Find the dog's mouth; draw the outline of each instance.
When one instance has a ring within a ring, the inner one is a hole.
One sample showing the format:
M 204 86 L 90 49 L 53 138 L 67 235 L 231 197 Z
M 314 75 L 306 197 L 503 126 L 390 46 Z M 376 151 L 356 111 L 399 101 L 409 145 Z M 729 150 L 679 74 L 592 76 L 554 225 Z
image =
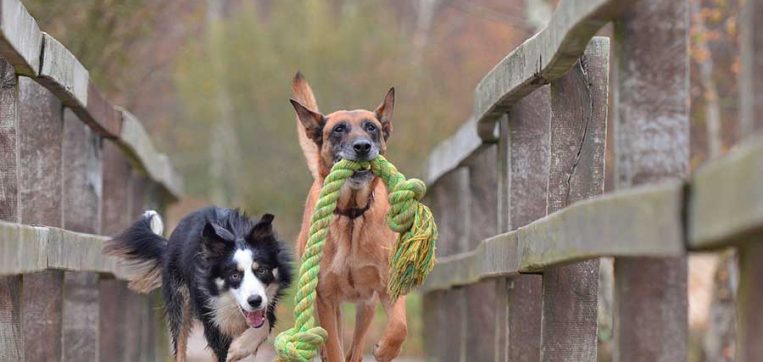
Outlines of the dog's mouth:
M 252 328 L 259 328 L 263 326 L 265 322 L 265 309 L 260 309 L 253 311 L 247 311 L 240 309 L 242 313 L 245 318 L 247 325 Z
M 356 170 L 351 177 L 352 179 L 357 180 L 364 180 L 368 178 L 372 175 L 370 165 L 362 169 Z

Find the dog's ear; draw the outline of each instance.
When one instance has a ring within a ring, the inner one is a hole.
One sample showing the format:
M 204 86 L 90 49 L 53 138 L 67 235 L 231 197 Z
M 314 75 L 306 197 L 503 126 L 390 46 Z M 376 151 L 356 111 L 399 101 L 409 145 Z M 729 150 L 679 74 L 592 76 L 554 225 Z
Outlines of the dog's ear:
M 202 250 L 205 257 L 218 257 L 224 254 L 228 248 L 232 245 L 235 238 L 229 231 L 218 225 L 211 222 L 208 222 L 202 231 Z
M 251 231 L 249 237 L 247 238 L 249 242 L 264 241 L 272 240 L 274 236 L 273 232 L 272 223 L 275 216 L 266 212 L 254 226 Z
M 325 117 L 321 114 L 308 108 L 296 100 L 294 99 L 289 99 L 296 112 L 297 116 L 304 128 L 307 136 L 317 144 L 320 145 L 322 142 L 322 133 L 325 122 Z
M 385 141 L 388 139 L 391 134 L 393 129 L 391 121 L 394 109 L 395 95 L 395 91 L 394 87 L 390 88 L 385 97 L 384 101 L 376 108 L 375 112 L 377 119 L 382 123 L 382 129 Z

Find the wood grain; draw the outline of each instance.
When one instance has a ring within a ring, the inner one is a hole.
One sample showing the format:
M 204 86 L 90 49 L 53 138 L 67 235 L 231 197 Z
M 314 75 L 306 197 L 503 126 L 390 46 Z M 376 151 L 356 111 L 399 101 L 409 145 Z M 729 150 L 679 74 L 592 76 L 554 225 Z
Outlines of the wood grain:
M 25 166 L 20 169 L 19 183 L 21 223 L 34 224 L 58 227 L 62 225 L 62 146 L 63 126 L 61 102 L 46 89 L 29 78 L 21 77 L 19 81 L 19 123 L 18 132 L 20 164 Z M 61 338 L 63 279 L 63 272 L 55 270 L 24 274 L 22 298 L 23 312 L 24 355 L 27 360 L 42 361 L 59 360 L 61 356 Z
M 128 160 L 122 153 L 119 147 L 110 142 L 104 142 L 103 147 L 103 180 L 102 217 L 102 234 L 107 235 L 116 235 L 129 225 L 132 217 L 129 205 L 131 201 L 130 184 L 132 169 Z M 100 300 L 99 311 L 100 318 L 99 325 L 99 356 L 101 361 L 107 361 L 124 360 L 129 347 L 126 340 L 128 331 L 126 326 L 129 319 L 138 317 L 134 315 L 128 315 L 127 311 L 130 294 L 125 282 L 117 280 L 101 278 L 99 285 Z
M 597 31 L 610 20 L 617 17 L 630 2 L 618 0 L 569 0 L 560 2 L 547 26 L 541 31 L 516 48 L 495 66 L 480 82 L 475 91 L 475 100 L 473 116 L 478 122 L 478 131 L 482 137 L 489 136 L 495 122 L 518 101 L 541 86 L 561 77 L 575 64 L 584 51 L 587 44 Z
M 64 229 L 78 232 L 96 234 L 100 232 L 100 211 L 102 188 L 101 140 L 69 109 L 64 110 L 63 164 L 64 192 L 63 201 L 65 211 L 63 225 Z M 64 281 L 62 361 L 94 361 L 98 359 L 99 292 L 98 283 L 99 278 L 97 273 L 72 271 L 65 273 Z
M 166 155 L 157 152 L 147 132 L 138 119 L 133 115 L 124 109 L 120 109 L 122 117 L 120 136 L 116 141 L 126 155 L 135 161 L 134 166 L 139 169 L 166 189 L 168 194 L 176 198 L 182 194 L 183 185 L 182 180 L 175 171 Z
M 0 57 L 0 220 L 18 222 L 18 147 L 17 138 L 18 116 L 17 109 L 18 105 L 17 80 L 13 66 Z M 21 277 L 17 275 L 11 276 L 0 276 L 0 327 L 0 361 L 19 361 L 24 360 L 20 297 L 21 293 Z M 12 255 L 11 250 L 4 249 L 0 254 L 7 255 Z M 3 266 L 11 262 L 1 257 Z M 5 234 L 0 239 L 7 240 Z
M 471 157 L 465 162 L 465 167 L 469 168 L 470 221 L 467 250 L 475 249 L 480 241 L 497 233 L 497 176 L 497 145 L 490 145 L 485 147 Z M 494 330 L 496 322 L 496 288 L 497 280 L 485 280 L 465 287 L 464 291 L 466 298 L 466 346 L 465 356 L 468 361 L 492 361 L 494 357 Z M 504 305 L 505 300 L 499 302 Z
M 543 86 L 514 105 L 507 114 L 509 125 L 509 180 L 507 184 L 509 188 L 509 228 L 516 229 L 546 215 L 547 184 L 549 161 L 550 92 L 548 86 Z M 509 284 L 515 286 L 508 294 L 508 360 L 538 360 L 540 355 L 541 305 L 541 296 L 542 280 L 540 275 L 518 275 Z
M 743 139 L 754 132 L 760 134 L 763 130 L 763 82 L 763 0 L 746 0 L 740 12 L 740 36 L 741 72 L 739 79 L 739 102 L 740 110 L 739 139 Z
M 43 44 L 42 61 L 38 81 L 54 93 L 66 106 L 83 108 L 87 106 L 88 100 L 89 73 L 79 61 L 64 45 L 47 33 L 43 33 Z
M 42 34 L 35 20 L 28 12 L 20 0 L 0 0 L 0 55 L 13 65 L 16 69 L 17 73 L 29 76 L 37 76 L 40 65 L 40 57 L 42 42 Z
M 460 167 L 443 176 L 437 184 L 433 185 L 428 192 L 429 204 L 438 223 L 440 237 L 438 241 L 437 254 L 438 258 L 463 252 L 468 249 L 470 218 L 469 169 L 465 167 Z M 424 295 L 424 305 L 431 309 L 431 313 L 424 314 L 425 325 L 451 325 L 459 327 L 450 329 L 443 328 L 433 333 L 433 337 L 425 340 L 427 350 L 434 359 L 445 361 L 460 361 L 465 362 L 466 354 L 467 317 L 466 312 L 467 308 L 466 295 L 463 289 L 457 289 L 434 294 L 428 293 Z
M 673 257 L 685 255 L 682 218 L 684 184 L 676 181 L 668 182 L 625 190 L 579 202 L 521 228 L 483 240 L 475 250 L 441 258 L 421 289 L 428 291 L 468 284 L 488 277 L 513 276 L 519 273 L 537 273 L 554 266 L 597 257 L 611 256 L 624 257 Z
M 609 62 L 609 38 L 594 38 L 576 65 L 563 77 L 551 83 L 551 104 L 550 151 L 551 155 L 548 188 L 548 213 L 558 211 L 573 203 L 602 193 L 604 188 L 604 157 L 606 134 Z M 541 333 L 541 360 L 546 361 L 597 361 L 597 330 L 599 259 L 593 259 L 581 262 L 548 268 L 543 271 L 543 305 Z
M 615 184 L 618 189 L 670 179 L 684 179 L 689 169 L 689 121 L 688 114 L 689 84 L 688 37 L 689 26 L 688 1 L 676 1 L 642 0 L 615 22 L 614 108 L 615 112 Z M 661 361 L 687 360 L 687 265 L 685 257 L 652 259 L 644 258 L 618 258 L 615 262 L 615 360 L 626 361 L 646 360 Z
M 761 262 L 763 255 L 763 228 L 759 227 L 752 234 L 749 220 L 761 214 L 760 210 L 763 204 L 760 199 L 760 183 L 758 189 L 749 194 L 747 198 L 733 198 L 740 201 L 741 207 L 736 212 L 750 211 L 754 216 L 741 215 L 741 222 L 731 222 L 731 227 L 742 225 L 746 232 L 746 240 L 748 244 L 739 249 L 740 282 L 738 291 L 737 356 L 738 360 L 743 362 L 763 360 L 763 318 L 760 309 L 763 304 L 763 291 L 760 286 L 763 269 Z M 740 126 L 741 136 L 760 142 L 760 138 L 751 138 L 750 134 L 763 135 L 763 58 L 763 0 L 749 0 L 744 3 L 741 13 L 741 38 L 740 42 L 742 70 L 740 76 Z M 746 187 L 760 178 L 763 169 L 756 163 L 750 170 L 737 169 L 736 177 L 743 177 L 741 181 Z M 748 159 L 748 162 L 760 162 L 760 157 Z M 731 180 L 722 176 L 715 176 L 723 180 Z

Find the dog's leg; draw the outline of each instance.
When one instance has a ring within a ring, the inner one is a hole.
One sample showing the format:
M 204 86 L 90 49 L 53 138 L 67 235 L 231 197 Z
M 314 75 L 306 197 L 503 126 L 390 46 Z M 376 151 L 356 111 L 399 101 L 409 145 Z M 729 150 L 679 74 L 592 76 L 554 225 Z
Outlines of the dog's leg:
M 227 359 L 227 355 L 232 339 L 228 336 L 222 333 L 213 323 L 210 319 L 206 318 L 202 321 L 204 326 L 204 333 L 209 346 L 213 351 L 218 362 L 225 362 Z
M 165 278 L 165 282 L 162 287 L 162 293 L 165 303 L 168 327 L 169 327 L 173 350 L 173 354 L 176 362 L 185 362 L 186 352 L 186 338 L 183 338 L 184 321 L 188 310 L 188 301 L 180 291 L 180 288 L 173 282 L 171 278 Z
M 264 325 L 259 328 L 249 328 L 239 336 L 234 339 L 230 346 L 227 358 L 229 362 L 242 360 L 243 359 L 250 355 L 256 354 L 259 348 L 267 338 L 271 327 L 267 321 Z
M 186 360 L 187 348 L 187 341 L 191 330 L 193 325 L 193 319 L 190 302 L 191 301 L 185 300 L 183 304 L 182 313 L 182 320 L 179 331 L 177 347 L 178 349 L 177 355 L 180 359 L 178 360 L 183 362 Z
M 387 324 L 381 340 L 374 348 L 374 356 L 378 362 L 386 362 L 391 361 L 399 355 L 402 345 L 406 338 L 407 334 L 407 325 L 405 305 L 405 297 L 401 296 L 396 301 L 392 301 L 385 294 L 382 298 L 383 305 L 388 318 Z
M 341 362 L 344 358 L 342 349 L 341 340 L 342 337 L 339 333 L 337 314 L 338 305 L 332 301 L 327 301 L 320 296 L 320 293 L 317 298 L 317 307 L 319 322 L 322 328 L 326 329 L 328 336 L 328 340 L 322 352 L 324 362 Z
M 350 352 L 347 356 L 346 362 L 361 362 L 363 358 L 363 350 L 367 333 L 373 319 L 375 310 L 376 302 L 368 302 L 366 303 L 358 303 L 356 306 L 356 317 L 353 338 Z

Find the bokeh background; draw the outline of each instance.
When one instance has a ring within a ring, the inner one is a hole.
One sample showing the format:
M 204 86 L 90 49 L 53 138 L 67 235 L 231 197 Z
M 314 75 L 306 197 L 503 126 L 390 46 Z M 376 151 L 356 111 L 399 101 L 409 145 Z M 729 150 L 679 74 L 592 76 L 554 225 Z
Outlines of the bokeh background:
M 452 133 L 471 114 L 472 92 L 479 79 L 512 49 L 546 24 L 557 0 L 66 0 L 23 0 L 42 28 L 65 44 L 90 71 L 91 78 L 110 99 L 135 113 L 149 130 L 159 150 L 168 153 L 186 181 L 186 199 L 171 210 L 170 225 L 189 210 L 211 203 L 242 208 L 254 214 L 273 212 L 282 238 L 291 242 L 298 231 L 305 195 L 311 179 L 297 144 L 295 119 L 289 102 L 291 77 L 300 69 L 315 89 L 322 111 L 378 106 L 389 86 L 396 86 L 395 131 L 391 139 L 389 156 L 407 176 L 421 176 L 431 147 Z M 739 68 L 736 21 L 740 0 L 691 0 L 692 166 L 723 154 L 736 136 L 737 76 Z M 728 259 L 698 256 L 691 261 L 691 319 L 695 351 L 700 351 L 706 334 L 711 302 L 734 278 Z M 410 357 L 422 357 L 420 301 L 414 294 L 410 301 L 411 335 L 403 353 Z M 380 312 L 368 343 L 374 344 L 384 323 Z M 291 323 L 288 304 L 282 308 L 280 329 Z M 354 315 L 349 306 L 345 313 L 349 325 Z

